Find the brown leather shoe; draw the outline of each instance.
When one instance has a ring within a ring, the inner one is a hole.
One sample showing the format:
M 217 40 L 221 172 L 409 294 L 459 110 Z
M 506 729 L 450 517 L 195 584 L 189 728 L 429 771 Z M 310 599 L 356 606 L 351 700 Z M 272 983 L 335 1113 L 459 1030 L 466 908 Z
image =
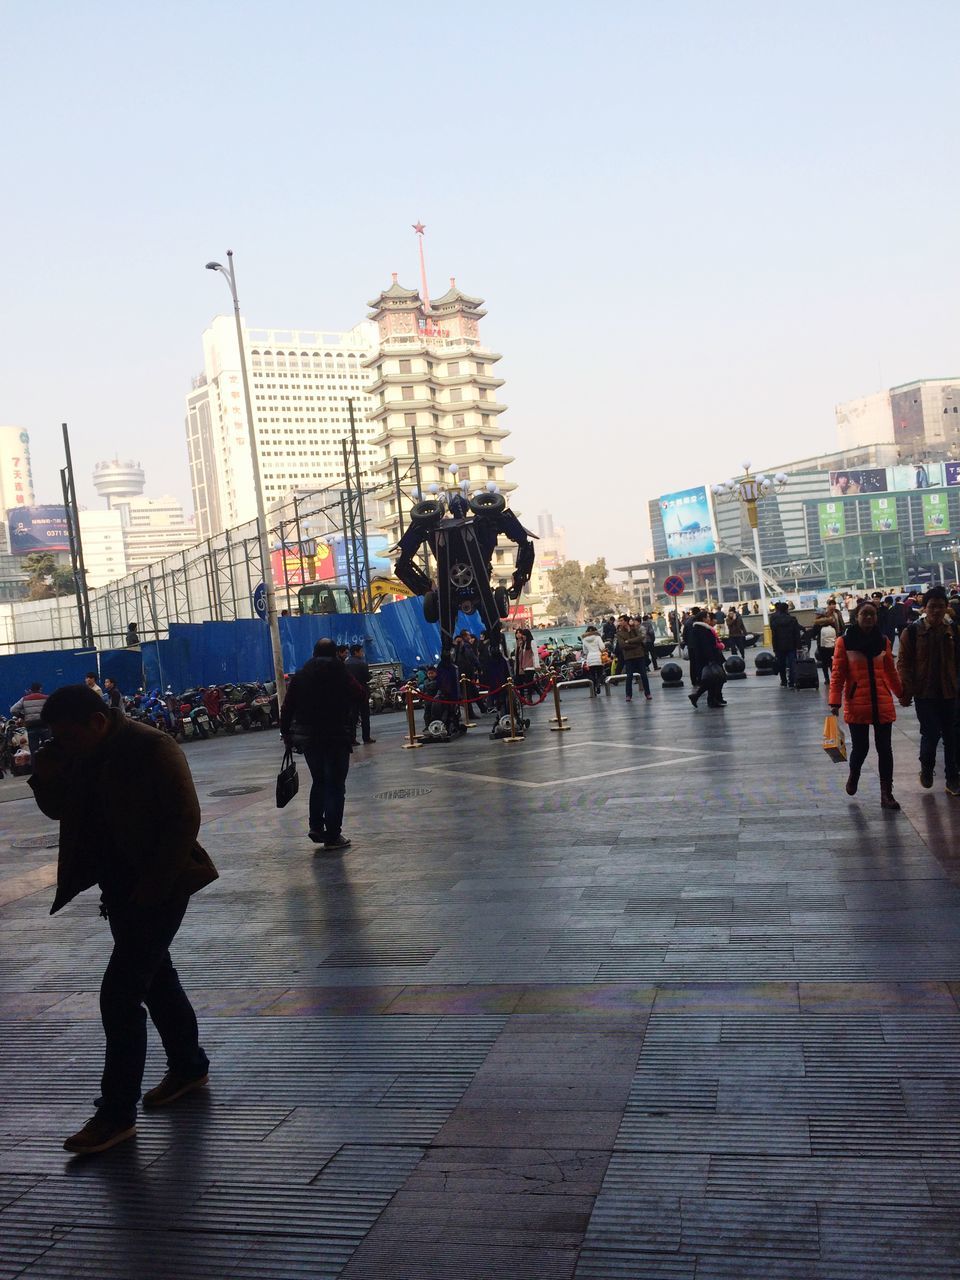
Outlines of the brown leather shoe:
M 168 1071 L 158 1085 L 143 1095 L 143 1106 L 149 1108 L 157 1108 L 173 1102 L 186 1094 L 204 1087 L 208 1082 L 208 1074 L 188 1080 Z
M 64 1150 L 77 1155 L 90 1155 L 103 1152 L 134 1136 L 136 1132 L 136 1125 L 117 1122 L 99 1114 L 94 1116 L 77 1132 L 66 1139 L 63 1145 Z

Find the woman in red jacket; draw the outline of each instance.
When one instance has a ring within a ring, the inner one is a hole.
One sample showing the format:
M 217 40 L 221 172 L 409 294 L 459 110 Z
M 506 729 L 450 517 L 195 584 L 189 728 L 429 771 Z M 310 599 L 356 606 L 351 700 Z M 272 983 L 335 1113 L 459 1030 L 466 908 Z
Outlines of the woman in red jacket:
M 894 662 L 890 643 L 880 632 L 876 607 L 871 603 L 863 603 L 851 624 L 836 642 L 829 691 L 829 702 L 834 715 L 839 712 L 842 697 L 845 723 L 849 726 L 852 748 L 849 759 L 850 771 L 846 786 L 847 795 L 855 795 L 861 770 L 869 749 L 869 729 L 873 725 L 881 792 L 881 806 L 886 809 L 900 810 L 892 791 L 893 774 L 892 725 L 896 718 L 895 700 L 902 692 L 900 679 Z

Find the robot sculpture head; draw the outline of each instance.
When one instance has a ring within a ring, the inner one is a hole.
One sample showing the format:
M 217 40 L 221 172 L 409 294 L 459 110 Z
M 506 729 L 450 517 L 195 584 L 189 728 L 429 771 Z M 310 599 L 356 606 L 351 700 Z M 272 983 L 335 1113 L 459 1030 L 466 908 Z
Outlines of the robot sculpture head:
M 502 643 L 502 622 L 509 614 L 511 599 L 517 600 L 534 567 L 533 537 L 508 508 L 504 497 L 493 483 L 467 498 L 468 484 L 462 481 L 448 493 L 441 493 L 438 486 L 430 486 L 436 493 L 419 501 L 410 512 L 410 526 L 400 540 L 395 576 L 423 599 L 426 620 L 440 623 L 443 653 L 451 651 L 458 612 L 479 615 L 498 648 Z M 517 545 L 516 565 L 510 588 L 491 586 L 493 556 L 500 536 L 504 536 Z M 436 578 L 432 581 L 414 562 L 414 556 L 427 544 L 436 558 Z

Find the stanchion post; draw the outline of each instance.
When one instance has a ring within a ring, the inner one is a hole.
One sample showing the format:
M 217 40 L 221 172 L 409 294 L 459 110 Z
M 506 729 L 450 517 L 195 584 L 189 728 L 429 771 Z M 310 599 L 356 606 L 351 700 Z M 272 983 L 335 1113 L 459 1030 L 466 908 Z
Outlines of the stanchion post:
M 477 722 L 472 721 L 470 715 L 471 703 L 469 700 L 468 680 L 465 675 L 461 675 L 460 680 L 464 711 L 463 726 L 468 729 L 476 726 Z
M 412 689 L 408 683 L 405 690 L 409 741 L 403 744 L 404 749 L 420 748 L 423 745 L 417 740 Z
M 506 685 L 508 696 L 508 703 L 511 725 L 511 735 L 501 740 L 508 743 L 524 741 L 524 735 L 517 735 L 517 721 L 514 684 L 512 678 L 508 678 Z
M 566 718 L 561 714 L 561 705 L 559 687 L 559 683 L 555 678 L 553 681 L 553 690 L 556 715 L 551 719 L 550 728 L 552 732 L 561 731 L 569 731 L 570 727 L 566 722 Z

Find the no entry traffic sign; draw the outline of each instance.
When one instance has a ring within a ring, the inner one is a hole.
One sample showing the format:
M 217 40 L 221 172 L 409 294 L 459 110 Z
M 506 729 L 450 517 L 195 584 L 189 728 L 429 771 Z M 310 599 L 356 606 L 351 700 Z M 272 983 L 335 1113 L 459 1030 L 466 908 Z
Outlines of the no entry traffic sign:
M 685 580 L 679 575 L 671 575 L 665 581 L 663 585 L 664 590 L 667 595 L 674 598 L 680 596 L 685 590 Z

